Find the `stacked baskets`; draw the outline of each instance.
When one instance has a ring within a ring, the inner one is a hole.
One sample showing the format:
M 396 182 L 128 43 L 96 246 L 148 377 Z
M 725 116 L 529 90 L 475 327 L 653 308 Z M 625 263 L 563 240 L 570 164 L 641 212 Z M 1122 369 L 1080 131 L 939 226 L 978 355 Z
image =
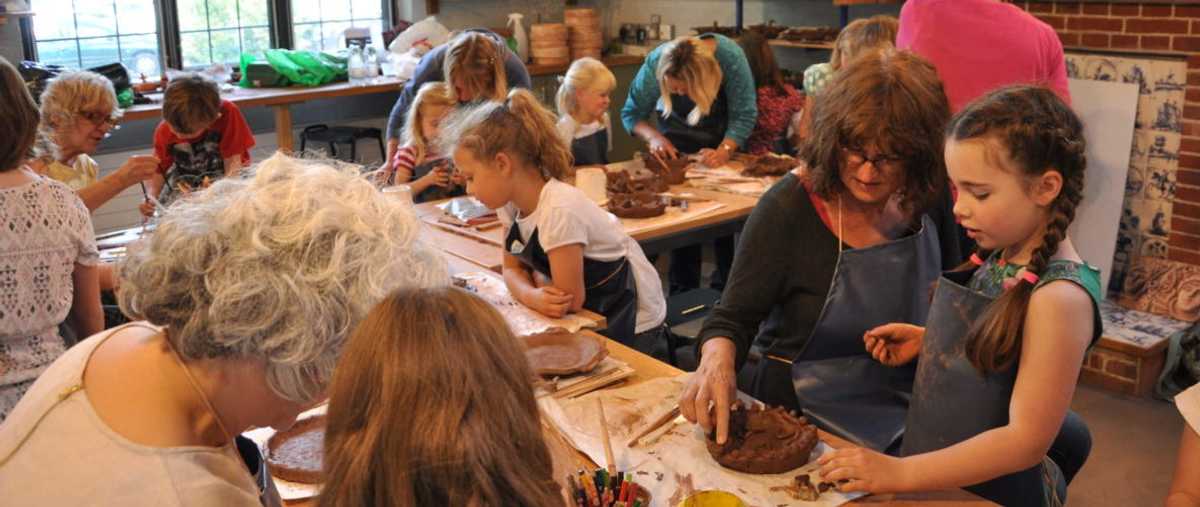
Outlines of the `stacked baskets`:
M 565 9 L 564 14 L 566 26 L 568 30 L 568 36 L 571 60 L 586 57 L 601 58 L 601 54 L 604 43 L 599 16 L 596 10 L 591 8 L 576 8 L 572 9 Z
M 568 32 L 567 25 L 559 23 L 551 23 L 547 24 L 532 24 L 530 38 L 532 60 L 535 65 L 558 66 L 564 66 L 570 63 L 571 57 L 568 47 Z

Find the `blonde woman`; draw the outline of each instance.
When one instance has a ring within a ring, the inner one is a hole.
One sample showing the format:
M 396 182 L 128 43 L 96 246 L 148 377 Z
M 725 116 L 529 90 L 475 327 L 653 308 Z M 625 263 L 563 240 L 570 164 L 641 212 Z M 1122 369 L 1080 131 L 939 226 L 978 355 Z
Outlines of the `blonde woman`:
M 89 155 L 97 150 L 98 143 L 110 135 L 120 117 L 121 110 L 117 108 L 117 100 L 112 84 L 106 77 L 90 71 L 68 71 L 51 80 L 41 95 L 41 121 L 39 131 L 41 156 L 30 164 L 34 170 L 66 184 L 77 193 L 89 210 L 93 212 L 125 189 L 155 175 L 159 160 L 151 155 L 136 155 L 131 157 L 117 170 L 100 179 L 98 164 Z
M 419 241 L 420 224 L 411 207 L 387 198 L 354 170 L 277 155 L 236 177 L 226 178 L 171 205 L 151 237 L 132 247 L 120 269 L 122 310 L 139 322 L 95 334 L 60 357 L 39 378 L 0 428 L 0 487 L 7 505 L 79 505 L 100 502 L 123 505 L 278 505 L 278 496 L 263 473 L 256 447 L 237 435 L 251 427 L 289 428 L 302 410 L 323 398 L 345 340 L 371 307 L 397 288 L 445 285 L 449 280 L 439 254 Z M 71 477 L 70 488 L 54 477 Z
M 564 141 L 570 145 L 575 166 L 605 164 L 609 162 L 607 153 L 611 150 L 611 121 L 608 114 L 610 95 L 616 84 L 615 76 L 601 61 L 586 56 L 577 60 L 570 66 L 556 95 L 556 105 L 560 116 L 557 126 Z
M 497 34 L 483 29 L 473 29 L 462 32 L 447 43 L 435 48 L 423 56 L 415 69 L 413 77 L 406 84 L 389 116 L 387 131 L 388 141 L 385 163 L 381 170 L 388 172 L 395 153 L 400 146 L 402 129 L 417 93 L 428 82 L 444 82 L 450 84 L 452 95 L 458 103 L 468 103 L 486 99 L 503 100 L 509 89 L 514 87 L 531 88 L 531 79 L 522 61 L 505 44 Z
M 698 36 L 678 38 L 657 48 L 649 54 L 630 86 L 629 94 L 621 113 L 624 127 L 647 143 L 652 153 L 668 160 L 684 154 L 699 153 L 704 163 L 712 168 L 726 163 L 733 151 L 743 146 L 755 127 L 758 115 L 755 82 L 744 52 L 734 40 L 718 34 L 706 34 Z M 672 294 L 700 286 L 701 248 L 697 245 L 674 250 L 670 277 Z M 729 237 L 716 241 L 717 271 L 713 276 L 713 288 L 722 289 L 733 258 L 733 239 Z M 651 116 L 656 119 L 657 127 L 650 125 Z
M 396 506 L 563 507 L 553 475 L 551 456 L 543 439 L 538 408 L 531 382 L 533 376 L 518 342 L 497 310 L 481 299 L 459 288 L 443 288 L 398 290 L 373 309 L 350 337 L 331 384 L 324 458 L 326 484 L 319 501 L 321 507 Z

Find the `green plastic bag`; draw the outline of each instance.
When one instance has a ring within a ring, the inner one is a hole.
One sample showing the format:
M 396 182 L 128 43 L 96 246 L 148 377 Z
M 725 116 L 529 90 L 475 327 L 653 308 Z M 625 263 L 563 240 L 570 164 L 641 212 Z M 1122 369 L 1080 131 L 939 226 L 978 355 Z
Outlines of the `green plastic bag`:
M 250 53 L 242 53 L 240 59 L 241 79 L 238 84 L 240 87 L 247 88 L 270 87 L 285 87 L 291 84 L 288 79 L 281 74 L 265 59 Z
M 309 51 L 298 51 L 279 49 L 265 50 L 265 57 L 273 68 L 293 84 L 304 86 L 318 86 L 345 78 L 347 74 L 345 63 L 339 64 L 335 60 L 322 58 L 320 53 Z

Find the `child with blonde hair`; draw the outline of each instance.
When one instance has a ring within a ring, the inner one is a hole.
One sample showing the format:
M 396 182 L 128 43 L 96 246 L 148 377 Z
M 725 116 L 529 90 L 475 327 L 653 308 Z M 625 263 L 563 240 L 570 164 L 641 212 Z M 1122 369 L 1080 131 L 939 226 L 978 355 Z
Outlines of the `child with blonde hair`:
M 457 104 L 448 85 L 440 82 L 431 82 L 422 86 L 413 102 L 413 112 L 408 115 L 403 128 L 403 147 L 397 150 L 390 164 L 386 164 L 380 171 L 379 181 L 381 185 L 409 184 L 416 203 L 462 195 L 465 193 L 460 181 L 454 175 L 451 161 L 437 152 L 436 143 L 439 134 L 441 121 L 452 111 Z
M 829 62 L 811 65 L 804 72 L 804 90 L 810 96 L 819 93 L 830 81 L 834 73 L 865 51 L 887 49 L 895 46 L 899 23 L 896 17 L 884 15 L 879 15 L 868 18 L 855 20 L 842 29 L 836 38 Z
M 445 505 L 556 507 L 563 505 L 553 474 L 552 459 L 542 435 L 539 412 L 532 385 L 533 376 L 518 341 L 492 305 L 458 288 L 399 289 L 372 309 L 350 337 L 331 381 L 324 457 L 325 485 L 318 502 L 321 507 L 380 505 L 432 506 Z
M 556 103 L 559 114 L 558 129 L 565 142 L 569 144 L 576 166 L 605 164 L 609 162 L 607 153 L 612 147 L 611 122 L 607 111 L 610 103 L 610 95 L 616 85 L 615 76 L 601 61 L 586 56 L 573 62 L 562 81 L 556 96 Z
M 892 323 L 869 330 L 863 335 L 866 348 L 879 362 L 897 367 L 920 355 L 900 458 L 861 448 L 842 448 L 820 457 L 821 473 L 829 481 L 849 480 L 841 489 L 876 493 L 937 490 L 960 486 L 1000 505 L 1062 505 L 1073 470 L 1064 470 L 1063 462 L 1082 462 L 1079 456 L 1058 456 L 1052 445 L 1061 431 L 1072 431 L 1068 411 L 1086 350 L 1102 333 L 1098 302 L 1102 296 L 1098 270 L 1082 261 L 1067 233 L 1083 195 L 1086 160 L 1082 123 L 1069 107 L 1048 88 L 1017 86 L 997 90 L 967 106 L 947 126 L 945 157 L 949 176 L 960 192 L 953 213 L 981 249 L 959 270 L 946 273 L 937 284 L 925 327 Z
M 555 130 L 553 113 L 544 108 L 529 91 L 513 89 L 504 102 L 487 102 L 467 109 L 444 126 L 445 153 L 451 154 L 466 178 L 468 191 L 489 208 L 496 209 L 507 228 L 503 266 L 505 282 L 518 301 L 548 316 L 556 317 L 585 308 L 606 317 L 608 337 L 630 344 L 637 334 L 655 330 L 665 318 L 665 303 L 658 275 L 636 242 L 625 232 L 616 217 L 596 205 L 582 191 L 560 180 L 572 167 L 571 152 Z

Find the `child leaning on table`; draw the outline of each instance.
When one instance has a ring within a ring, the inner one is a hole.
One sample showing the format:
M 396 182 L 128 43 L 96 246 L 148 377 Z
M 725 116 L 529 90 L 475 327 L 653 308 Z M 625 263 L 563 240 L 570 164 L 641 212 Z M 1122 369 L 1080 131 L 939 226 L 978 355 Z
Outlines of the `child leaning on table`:
M 460 177 L 454 173 L 452 161 L 437 152 L 436 147 L 441 122 L 457 105 L 449 86 L 441 81 L 423 84 L 413 100 L 413 112 L 406 117 L 402 132 L 403 146 L 396 151 L 390 164 L 385 164 L 379 172 L 378 182 L 381 186 L 409 184 L 415 202 L 426 202 L 465 194 Z
M 560 116 L 557 125 L 560 135 L 569 146 L 576 166 L 609 164 L 608 153 L 611 149 L 611 122 L 608 112 L 610 96 L 616 84 L 615 76 L 601 61 L 585 56 L 573 62 L 565 75 L 556 95 L 556 105 Z
M 657 331 L 665 316 L 665 302 L 658 274 L 615 216 L 595 204 L 580 190 L 560 180 L 573 166 L 569 148 L 555 130 L 554 117 L 528 90 L 512 90 L 505 101 L 486 102 L 460 112 L 444 126 L 445 153 L 452 154 L 459 170 L 466 176 L 468 191 L 486 206 L 497 211 L 505 230 L 503 273 L 507 286 L 518 301 L 551 318 L 586 309 L 602 315 L 607 319 L 607 337 L 632 345 L 637 334 Z
M 318 502 L 323 507 L 378 505 L 449 505 L 557 507 L 564 505 L 553 477 L 552 458 L 543 437 L 531 380 L 533 376 L 518 342 L 499 313 L 485 301 L 456 287 L 401 289 L 374 307 L 349 337 L 331 381 L 324 455 L 325 485 Z
M 253 133 L 237 106 L 229 101 L 221 99 L 217 83 L 198 75 L 191 74 L 176 77 L 170 81 L 164 93 L 162 108 L 163 120 L 154 131 L 154 152 L 159 161 L 159 174 L 148 180 L 148 196 L 164 205 L 187 193 L 207 187 L 213 182 L 224 177 L 237 175 L 250 161 L 249 151 L 255 144 Z M 155 205 L 151 200 L 139 206 L 143 216 L 153 215 Z

